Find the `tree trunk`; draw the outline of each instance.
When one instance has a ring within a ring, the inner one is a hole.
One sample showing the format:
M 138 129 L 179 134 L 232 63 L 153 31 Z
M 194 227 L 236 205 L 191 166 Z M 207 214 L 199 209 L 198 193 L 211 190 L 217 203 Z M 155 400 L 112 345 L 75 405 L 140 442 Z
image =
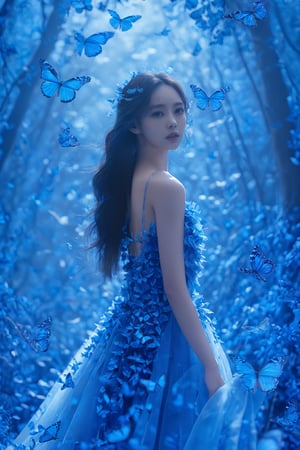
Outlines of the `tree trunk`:
M 32 80 L 32 85 L 23 84 L 13 109 L 8 120 L 10 126 L 5 128 L 3 131 L 3 153 L 0 160 L 0 171 L 14 144 L 15 138 L 32 97 L 32 86 L 38 81 L 38 73 Z M 54 7 L 40 42 L 40 44 L 28 66 L 34 65 L 39 66 L 40 58 L 45 59 L 48 55 L 53 50 L 60 27 L 64 20 L 64 18 L 60 9 L 54 2 Z M 47 38 L 51 35 L 51 39 Z M 20 80 L 21 76 L 17 78 Z
M 264 19 L 253 32 L 253 40 L 257 55 L 257 60 L 261 70 L 264 83 L 264 87 L 268 104 L 266 112 L 270 125 L 271 131 L 271 136 L 275 159 L 277 163 L 281 182 L 281 187 L 283 198 L 283 205 L 287 211 L 292 210 L 296 206 L 300 206 L 300 172 L 299 167 L 295 166 L 291 161 L 292 151 L 288 147 L 288 143 L 290 136 L 291 125 L 288 121 L 289 109 L 287 101 L 288 90 L 279 67 L 279 62 L 278 57 L 272 45 L 272 36 L 269 21 Z

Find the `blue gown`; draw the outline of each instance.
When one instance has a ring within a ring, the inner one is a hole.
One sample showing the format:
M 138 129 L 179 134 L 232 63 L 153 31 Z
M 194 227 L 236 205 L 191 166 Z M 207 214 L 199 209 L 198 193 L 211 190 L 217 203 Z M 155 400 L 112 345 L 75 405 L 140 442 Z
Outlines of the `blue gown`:
M 10 448 L 25 449 L 38 448 L 49 450 L 55 449 L 156 450 L 217 450 L 256 450 L 255 415 L 261 399 L 246 390 L 238 377 L 232 377 L 228 361 L 209 318 L 210 314 L 202 300 L 198 279 L 203 260 L 202 253 L 204 239 L 199 213 L 195 205 L 186 203 L 184 230 L 185 258 L 187 282 L 194 302 L 223 377 L 226 382 L 210 399 L 204 381 L 203 366 L 191 349 L 176 322 L 163 289 L 155 224 L 140 235 L 143 244 L 140 256 L 134 256 L 129 253 L 131 238 L 125 237 L 122 243 L 121 254 L 124 270 L 124 286 L 121 293 L 101 319 L 95 332 L 73 358 L 61 378 L 65 383 L 57 382 L 31 420 L 18 436 Z

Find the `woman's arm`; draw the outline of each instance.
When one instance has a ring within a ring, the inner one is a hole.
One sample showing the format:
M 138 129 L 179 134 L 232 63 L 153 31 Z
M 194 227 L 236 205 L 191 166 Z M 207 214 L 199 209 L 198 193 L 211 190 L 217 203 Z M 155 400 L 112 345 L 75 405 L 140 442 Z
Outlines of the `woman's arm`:
M 164 288 L 171 307 L 183 333 L 196 354 L 203 364 L 205 368 L 205 379 L 210 395 L 214 393 L 224 382 L 220 375 L 217 364 L 187 287 L 186 283 L 184 259 L 184 226 L 185 194 L 184 187 L 174 178 L 165 172 L 156 175 L 155 180 L 151 186 L 151 202 L 154 208 L 158 240 L 160 259 Z

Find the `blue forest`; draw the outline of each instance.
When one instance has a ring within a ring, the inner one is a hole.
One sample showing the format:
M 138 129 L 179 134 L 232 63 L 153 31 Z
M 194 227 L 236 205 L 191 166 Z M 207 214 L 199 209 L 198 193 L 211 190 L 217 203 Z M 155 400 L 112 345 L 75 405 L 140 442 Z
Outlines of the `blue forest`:
M 6 448 L 29 420 L 56 380 L 60 379 L 63 389 L 72 389 L 72 376 L 61 377 L 61 372 L 84 341 L 93 331 L 122 284 L 122 273 L 110 282 L 99 273 L 94 250 L 90 250 L 86 232 L 90 223 L 94 200 L 91 182 L 94 172 L 102 159 L 104 138 L 114 121 L 116 106 L 123 84 L 138 72 L 166 72 L 183 84 L 189 103 L 187 132 L 180 148 L 171 155 L 170 169 L 186 186 L 188 200 L 199 204 L 206 237 L 205 263 L 201 275 L 202 293 L 208 308 L 215 313 L 218 331 L 234 371 L 243 375 L 248 389 L 266 391 L 266 397 L 257 417 L 257 425 L 260 435 L 274 429 L 282 431 L 282 449 L 295 450 L 300 448 L 300 328 L 300 62 L 300 3 L 290 0 L 152 0 L 1 0 L 0 5 L 0 103 L 1 113 L 0 168 L 1 172 L 0 221 L 1 245 L 0 250 L 1 334 L 0 448 Z

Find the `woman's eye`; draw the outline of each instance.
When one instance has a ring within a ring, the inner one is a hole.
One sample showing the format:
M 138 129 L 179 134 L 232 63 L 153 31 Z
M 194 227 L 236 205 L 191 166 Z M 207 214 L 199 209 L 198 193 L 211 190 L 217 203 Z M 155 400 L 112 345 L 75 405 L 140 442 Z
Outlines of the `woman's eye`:
M 175 113 L 179 115 L 181 115 L 185 113 L 185 111 L 183 107 L 180 107 L 176 109 Z
M 163 112 L 161 111 L 156 111 L 152 113 L 152 117 L 162 117 L 163 116 Z

